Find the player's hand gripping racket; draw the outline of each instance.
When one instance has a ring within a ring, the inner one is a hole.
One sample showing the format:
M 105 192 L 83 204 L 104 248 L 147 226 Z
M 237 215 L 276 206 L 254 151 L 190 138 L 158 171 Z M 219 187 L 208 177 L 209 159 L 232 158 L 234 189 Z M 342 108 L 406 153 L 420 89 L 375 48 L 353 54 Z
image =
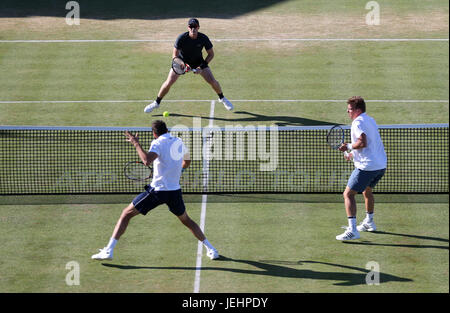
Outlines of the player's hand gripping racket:
M 176 74 L 181 75 L 183 75 L 188 72 L 191 71 L 195 73 L 197 72 L 197 69 L 191 69 L 189 65 L 184 62 L 180 57 L 174 57 L 172 61 L 172 68 Z
M 153 171 L 152 172 L 152 167 L 146 165 L 139 161 L 133 161 L 126 163 L 126 164 L 124 168 L 124 174 L 128 179 L 136 181 L 144 181 L 152 177 Z

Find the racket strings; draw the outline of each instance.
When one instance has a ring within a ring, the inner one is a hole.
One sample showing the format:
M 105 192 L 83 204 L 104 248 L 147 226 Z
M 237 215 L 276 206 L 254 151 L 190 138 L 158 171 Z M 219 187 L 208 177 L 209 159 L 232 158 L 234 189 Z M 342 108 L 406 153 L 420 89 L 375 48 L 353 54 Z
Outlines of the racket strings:
M 336 132 L 333 132 L 329 138 L 330 138 L 331 143 L 335 144 L 339 144 L 340 143 L 342 139 L 342 134 L 338 131 L 334 131 Z
M 185 63 L 179 58 L 174 58 L 172 62 L 172 67 L 177 74 L 183 74 L 185 71 Z
M 343 136 L 342 131 L 338 129 L 333 129 L 329 134 L 327 138 L 329 144 L 334 147 L 338 147 L 342 144 L 343 140 Z

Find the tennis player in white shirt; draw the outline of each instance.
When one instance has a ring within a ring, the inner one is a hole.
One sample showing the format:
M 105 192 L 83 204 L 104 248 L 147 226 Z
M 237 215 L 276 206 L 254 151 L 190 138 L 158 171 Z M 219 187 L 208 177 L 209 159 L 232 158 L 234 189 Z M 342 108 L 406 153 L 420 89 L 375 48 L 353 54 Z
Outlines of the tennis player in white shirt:
M 360 238 L 360 232 L 365 231 L 376 231 L 376 226 L 373 220 L 374 212 L 374 198 L 372 190 L 383 176 L 385 172 L 387 164 L 387 159 L 383 144 L 379 133 L 377 124 L 373 118 L 366 114 L 366 107 L 364 99 L 358 96 L 354 96 L 347 100 L 347 113 L 352 121 L 351 130 L 351 143 L 343 143 L 339 150 L 343 152 L 350 150 L 350 153 L 344 157 L 348 160 L 353 159 L 355 167 L 348 181 L 347 186 L 343 194 L 348 221 L 348 226 L 344 233 L 336 236 L 336 240 L 351 240 Z M 356 216 L 357 208 L 355 199 L 355 195 L 362 192 L 365 200 L 366 216 L 360 225 L 356 226 Z
M 125 132 L 128 141 L 134 145 L 139 156 L 142 162 L 146 165 L 153 163 L 153 178 L 150 186 L 145 186 L 145 191 L 138 195 L 133 200 L 123 211 L 115 227 L 111 238 L 107 246 L 101 249 L 99 253 L 92 255 L 92 259 L 101 260 L 111 260 L 113 257 L 113 251 L 119 239 L 124 233 L 129 223 L 130 219 L 139 214 L 146 215 L 149 211 L 162 204 L 166 204 L 171 212 L 178 217 L 183 224 L 190 229 L 194 236 L 203 243 L 207 251 L 207 256 L 211 259 L 215 259 L 219 258 L 219 252 L 209 243 L 200 227 L 187 214 L 182 196 L 181 187 L 179 183 L 182 170 L 187 168 L 190 164 L 189 153 L 180 138 L 171 136 L 164 121 L 157 120 L 152 123 L 153 136 L 156 139 L 152 141 L 151 146 L 148 152 L 143 149 L 139 143 L 137 134 L 133 136 L 130 132 Z

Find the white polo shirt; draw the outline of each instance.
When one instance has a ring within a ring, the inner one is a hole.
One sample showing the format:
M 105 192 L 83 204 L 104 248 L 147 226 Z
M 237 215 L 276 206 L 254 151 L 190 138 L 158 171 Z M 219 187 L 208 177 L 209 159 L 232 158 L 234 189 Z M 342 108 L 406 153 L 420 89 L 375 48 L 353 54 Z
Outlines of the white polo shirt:
M 165 133 L 152 141 L 149 151 L 157 154 L 158 156 L 153 162 L 153 178 L 150 186 L 154 188 L 157 191 L 166 191 L 177 190 L 181 188 L 179 183 L 182 169 L 183 156 L 187 153 L 187 149 L 180 138 L 171 136 L 169 133 Z
M 351 140 L 352 144 L 356 143 L 357 139 L 364 133 L 367 139 L 367 147 L 360 149 L 352 150 L 354 164 L 356 168 L 361 170 L 372 171 L 386 168 L 387 163 L 387 159 L 383 144 L 378 129 L 378 127 L 374 119 L 365 113 L 361 113 L 357 118 L 353 120 L 351 127 Z

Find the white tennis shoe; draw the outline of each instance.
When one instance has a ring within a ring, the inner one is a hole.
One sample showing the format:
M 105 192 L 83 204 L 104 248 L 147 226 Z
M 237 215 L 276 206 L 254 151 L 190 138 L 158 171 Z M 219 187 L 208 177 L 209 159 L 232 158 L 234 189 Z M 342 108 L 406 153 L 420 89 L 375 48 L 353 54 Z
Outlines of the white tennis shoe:
M 212 260 L 218 259 L 219 258 L 219 254 L 217 250 L 215 249 L 207 249 L 207 256 Z
M 357 226 L 357 230 L 360 232 L 364 232 L 366 231 L 371 232 L 376 230 L 376 226 L 374 222 L 373 221 L 369 221 L 365 219 Z
M 219 99 L 219 103 L 220 102 L 224 105 L 226 109 L 230 111 L 234 109 L 234 107 L 232 103 L 225 97 L 221 98 L 223 99 Z
M 155 101 L 154 101 L 148 105 L 144 108 L 144 112 L 147 113 L 149 113 L 158 108 L 159 108 L 160 105 Z
M 105 247 L 103 249 L 99 249 L 99 253 L 92 255 L 92 257 L 91 258 L 95 260 L 112 260 L 113 258 L 113 250 Z
M 352 231 L 351 227 L 347 227 L 349 228 L 346 228 L 345 232 L 337 236 L 336 237 L 337 240 L 344 241 L 358 239 L 360 238 L 360 234 L 358 230 Z

